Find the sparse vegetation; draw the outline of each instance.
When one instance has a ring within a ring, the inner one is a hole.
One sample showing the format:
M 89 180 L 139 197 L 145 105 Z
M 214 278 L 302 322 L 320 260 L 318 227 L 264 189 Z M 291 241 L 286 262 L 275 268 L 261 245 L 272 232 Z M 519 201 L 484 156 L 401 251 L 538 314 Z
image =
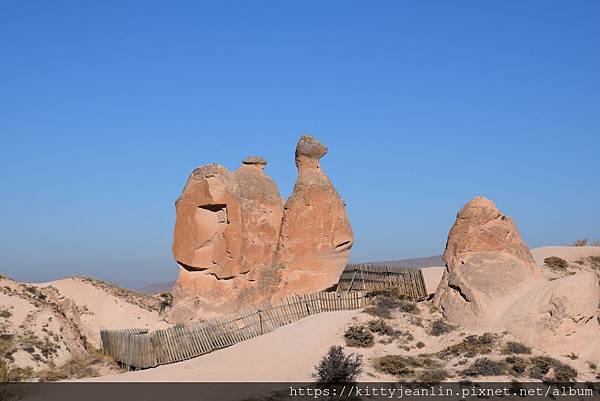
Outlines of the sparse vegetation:
M 368 297 L 376 297 L 375 305 L 367 308 L 365 308 L 365 313 L 378 317 L 388 319 L 392 318 L 392 312 L 397 310 L 397 311 L 414 314 L 418 314 L 419 310 L 416 303 L 405 295 L 400 293 L 399 289 L 392 289 L 369 292 Z
M 380 357 L 375 360 L 374 366 L 376 370 L 395 376 L 399 378 L 404 378 L 415 374 L 415 369 L 418 368 L 430 370 L 441 368 L 441 364 L 430 357 L 424 356 L 419 356 L 387 355 L 386 356 Z
M 499 361 L 493 360 L 486 357 L 476 359 L 474 363 L 470 367 L 460 372 L 465 376 L 500 376 L 506 374 L 507 370 L 507 365 L 505 361 Z
M 377 333 L 381 335 L 385 335 L 390 336 L 394 335 L 394 329 L 382 319 L 373 319 L 375 320 L 371 320 L 368 324 L 369 330 L 374 333 Z
M 352 347 L 370 347 L 374 345 L 374 338 L 372 333 L 365 327 L 361 325 L 349 326 L 344 335 L 347 346 Z
M 588 244 L 588 240 L 587 238 L 585 239 L 578 239 L 574 241 L 573 246 L 586 246 Z
M 331 346 L 327 353 L 315 367 L 315 371 L 312 375 L 319 383 L 326 384 L 332 384 L 353 382 L 357 376 L 362 372 L 362 356 L 353 354 L 347 355 L 344 353 L 342 347 L 338 346 Z
M 464 355 L 467 357 L 472 357 L 479 355 L 489 354 L 493 349 L 497 341 L 497 336 L 491 333 L 485 333 L 480 336 L 472 335 L 468 336 L 459 343 L 450 346 L 438 352 L 437 354 L 440 359 L 449 359 L 460 355 Z
M 89 352 L 86 354 L 74 357 L 61 366 L 56 366 L 51 360 L 48 364 L 48 367 L 38 373 L 39 381 L 46 382 L 70 379 L 78 379 L 88 377 L 94 377 L 98 376 L 97 366 L 103 363 L 114 363 L 114 362 L 97 350 L 90 348 Z
M 445 380 L 451 376 L 445 369 L 433 369 L 431 370 L 424 370 L 417 372 L 415 377 L 415 381 L 419 382 L 430 383 L 439 383 Z
M 555 256 L 551 256 L 544 259 L 544 265 L 550 269 L 556 271 L 565 271 L 568 267 L 569 265 L 567 261 L 559 257 Z
M 167 308 L 171 308 L 173 304 L 173 296 L 171 292 L 164 292 L 160 294 L 160 301 L 159 308 L 160 312 L 164 312 Z
M 531 348 L 528 346 L 518 342 L 508 341 L 510 342 L 507 342 L 502 352 L 505 354 L 531 354 Z
M 570 382 L 575 380 L 577 376 L 577 371 L 570 366 L 563 364 L 554 367 L 554 373 L 552 379 L 557 382 Z
M 526 371 L 529 365 L 529 361 L 525 358 L 518 356 L 509 356 L 505 358 L 505 361 L 508 365 L 508 373 L 514 376 L 519 376 L 523 375 Z
M 432 336 L 436 336 L 436 337 L 452 332 L 455 328 L 455 327 L 445 322 L 441 319 L 436 319 L 431 325 L 429 332 Z

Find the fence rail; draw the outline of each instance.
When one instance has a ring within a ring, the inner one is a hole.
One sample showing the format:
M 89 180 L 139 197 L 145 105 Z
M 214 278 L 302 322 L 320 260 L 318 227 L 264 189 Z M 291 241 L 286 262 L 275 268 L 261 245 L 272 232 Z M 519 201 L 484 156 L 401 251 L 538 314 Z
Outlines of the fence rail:
M 357 309 L 364 307 L 368 302 L 366 292 L 360 291 L 350 292 L 321 292 L 292 296 L 281 300 L 277 303 L 250 308 L 230 316 L 209 319 L 199 323 L 183 326 L 178 325 L 166 329 L 149 332 L 145 329 L 101 330 L 101 338 L 104 352 L 123 364 L 135 368 L 146 368 L 185 360 L 205 354 L 263 334 L 311 315 L 323 312 Z
M 421 269 L 405 268 L 394 266 L 363 264 L 348 264 L 342 273 L 338 282 L 337 290 L 349 292 L 354 290 L 367 291 L 383 290 L 389 288 L 396 288 L 401 293 L 415 300 L 428 296 Z

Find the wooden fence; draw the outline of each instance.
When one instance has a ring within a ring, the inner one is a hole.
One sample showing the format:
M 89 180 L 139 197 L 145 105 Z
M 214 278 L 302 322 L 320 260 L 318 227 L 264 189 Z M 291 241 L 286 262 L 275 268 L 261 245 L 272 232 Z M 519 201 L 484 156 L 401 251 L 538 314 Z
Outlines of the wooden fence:
M 365 291 L 373 291 L 394 288 L 398 289 L 400 293 L 405 295 L 415 300 L 421 299 L 428 296 L 421 269 L 405 268 L 394 266 L 363 264 L 348 264 L 342 273 L 338 282 L 337 291 L 341 292 L 345 291 L 348 292 L 356 290 Z
M 322 292 L 288 297 L 275 304 L 254 307 L 230 316 L 209 319 L 195 324 L 174 326 L 167 329 L 149 332 L 145 329 L 101 330 L 101 338 L 104 352 L 120 363 L 135 368 L 146 368 L 181 361 L 202 355 L 269 332 L 280 326 L 286 325 L 313 314 L 324 312 L 364 308 L 368 301 L 367 294 L 361 290 L 350 292 Z

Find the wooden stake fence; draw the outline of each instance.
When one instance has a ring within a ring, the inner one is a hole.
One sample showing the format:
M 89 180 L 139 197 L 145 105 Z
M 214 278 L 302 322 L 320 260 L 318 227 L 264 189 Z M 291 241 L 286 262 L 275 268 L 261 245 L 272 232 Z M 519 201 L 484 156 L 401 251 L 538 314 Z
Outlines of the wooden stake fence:
M 365 291 L 373 291 L 391 288 L 395 288 L 402 294 L 416 300 L 420 299 L 427 296 L 427 292 L 421 270 L 412 268 L 405 268 L 394 266 L 363 264 L 348 264 L 342 273 L 337 286 L 337 292 L 348 292 L 356 290 Z
M 323 312 L 357 309 L 364 307 L 368 301 L 366 293 L 361 291 L 343 292 L 320 292 L 288 297 L 272 305 L 262 305 L 243 310 L 234 315 L 209 319 L 192 325 L 177 325 L 167 329 L 150 332 L 145 329 L 101 330 L 101 338 L 104 352 L 120 363 L 135 368 L 146 368 L 181 361 L 202 355 L 269 332 L 281 326 L 289 324 L 311 315 Z

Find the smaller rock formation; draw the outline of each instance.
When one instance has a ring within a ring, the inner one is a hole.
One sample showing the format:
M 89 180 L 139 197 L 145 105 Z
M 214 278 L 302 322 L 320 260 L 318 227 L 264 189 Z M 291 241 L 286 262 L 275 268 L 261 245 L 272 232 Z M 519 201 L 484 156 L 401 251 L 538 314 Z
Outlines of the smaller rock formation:
M 458 214 L 456 221 L 449 233 L 446 249 L 443 258 L 447 266 L 434 298 L 434 303 L 450 321 L 474 330 L 509 331 L 530 345 L 554 354 L 562 355 L 574 352 L 592 361 L 600 361 L 600 325 L 598 321 L 598 306 L 600 299 L 600 287 L 594 273 L 584 272 L 552 281 L 545 279 L 540 268 L 535 264 L 527 246 L 523 242 L 512 220 L 500 212 L 492 202 L 482 197 L 472 199 Z
M 450 231 L 443 259 L 446 263 L 447 267 L 435 298 L 435 303 L 446 315 L 451 320 L 465 327 L 474 329 L 491 327 L 497 318 L 498 299 L 502 297 L 513 297 L 524 289 L 522 287 L 542 278 L 541 271 L 534 262 L 528 248 L 523 242 L 513 221 L 498 210 L 494 203 L 483 197 L 476 197 L 466 204 L 458 214 L 455 223 Z

